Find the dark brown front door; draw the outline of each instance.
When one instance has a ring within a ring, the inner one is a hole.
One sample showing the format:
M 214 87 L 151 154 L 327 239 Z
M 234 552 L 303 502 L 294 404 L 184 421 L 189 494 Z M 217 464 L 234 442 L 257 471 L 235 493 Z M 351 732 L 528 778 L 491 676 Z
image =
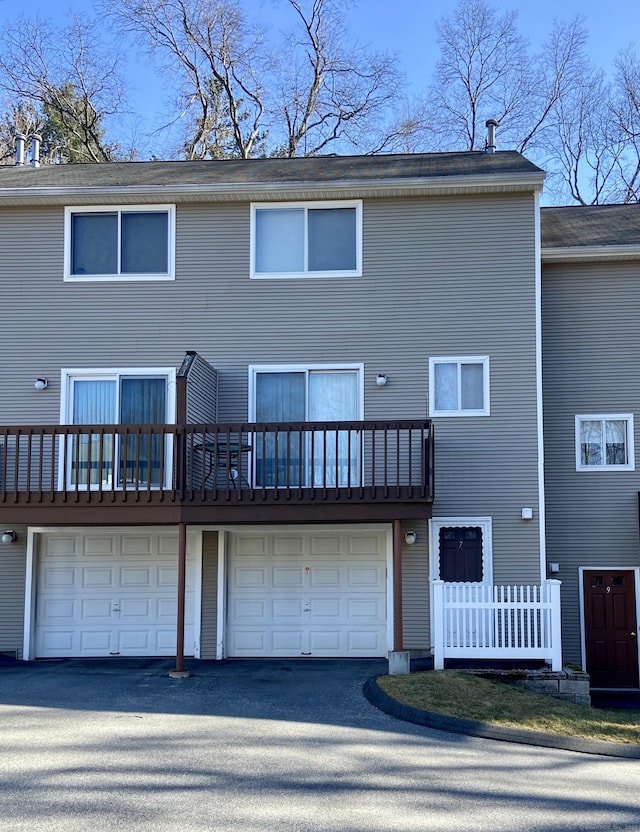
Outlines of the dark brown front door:
M 439 576 L 441 580 L 448 582 L 483 582 L 483 558 L 482 529 L 478 527 L 442 527 L 440 531 L 440 565 Z
M 620 688 L 638 687 L 638 647 L 634 572 L 630 570 L 590 570 L 583 573 L 584 590 L 586 669 L 590 675 L 592 687 Z

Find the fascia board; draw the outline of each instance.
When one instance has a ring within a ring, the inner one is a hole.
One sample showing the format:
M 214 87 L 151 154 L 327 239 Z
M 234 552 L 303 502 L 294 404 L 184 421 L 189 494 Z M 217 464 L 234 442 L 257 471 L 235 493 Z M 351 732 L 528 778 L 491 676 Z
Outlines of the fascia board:
M 525 173 L 520 175 L 508 174 L 467 175 L 404 179 L 312 181 L 267 183 L 158 185 L 113 185 L 11 188 L 0 188 L 0 205 L 65 204 L 72 200 L 77 204 L 95 204 L 104 201 L 125 203 L 139 201 L 189 202 L 208 201 L 258 201 L 266 199 L 307 198 L 351 198 L 395 196 L 422 196 L 446 194 L 474 194 L 516 192 L 536 192 L 542 189 L 544 173 Z
M 619 261 L 640 259 L 640 245 L 628 245 L 573 246 L 550 248 L 542 248 L 542 260 L 543 264 L 598 261 Z

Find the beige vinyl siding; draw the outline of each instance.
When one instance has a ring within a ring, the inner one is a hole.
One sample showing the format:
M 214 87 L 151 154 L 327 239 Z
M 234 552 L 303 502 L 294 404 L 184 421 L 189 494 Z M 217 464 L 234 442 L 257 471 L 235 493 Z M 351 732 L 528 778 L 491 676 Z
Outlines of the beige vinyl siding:
M 0 583 L 0 653 L 7 653 L 21 657 L 23 641 L 26 558 L 26 527 L 12 526 L 18 537 L 15 543 L 1 546 L 0 553 L 1 562 Z
M 416 542 L 412 545 L 402 544 L 403 644 L 404 649 L 427 650 L 431 647 L 430 638 L 429 604 L 430 590 L 428 532 L 427 521 L 403 523 L 402 530 L 403 538 L 406 531 L 411 530 L 416 532 Z
M 436 419 L 436 499 L 433 516 L 492 516 L 493 524 L 494 575 L 499 582 L 539 582 L 538 495 L 535 354 L 535 206 L 533 194 L 364 200 L 363 207 L 363 277 L 249 280 L 250 203 L 179 204 L 176 209 L 176 281 L 63 283 L 63 208 L 0 209 L 6 293 L 3 297 L 6 342 L 15 345 L 21 362 L 0 365 L 0 385 L 12 393 L 0 400 L 1 423 L 57 423 L 60 415 L 60 368 L 179 367 L 186 350 L 194 350 L 218 372 L 218 418 L 221 422 L 246 420 L 249 364 L 364 364 L 364 415 L 366 419 L 426 418 L 429 356 L 489 355 L 491 366 L 491 417 Z M 421 647 L 427 636 L 426 587 L 415 588 L 408 577 L 406 637 Z M 427 561 L 408 554 L 409 574 L 423 575 Z M 37 394 L 32 384 L 37 376 L 49 377 L 49 389 Z M 534 521 L 524 524 L 519 515 L 523 506 L 534 507 Z M 374 383 L 377 373 L 386 372 L 390 383 L 380 388 Z
M 201 619 L 201 659 L 216 659 L 217 624 L 217 599 L 218 577 L 218 532 L 203 532 L 202 547 L 202 596 Z
M 562 581 L 563 643 L 565 661 L 580 661 L 579 567 L 637 567 L 640 563 L 638 536 L 640 393 L 638 381 L 638 357 L 640 353 L 640 330 L 636 324 L 640 315 L 640 264 L 591 264 L 547 266 L 543 270 L 544 378 L 545 445 L 547 513 L 547 560 L 560 563 L 559 577 Z M 575 415 L 580 414 L 603 414 L 632 413 L 635 421 L 636 471 L 576 471 L 575 438 Z

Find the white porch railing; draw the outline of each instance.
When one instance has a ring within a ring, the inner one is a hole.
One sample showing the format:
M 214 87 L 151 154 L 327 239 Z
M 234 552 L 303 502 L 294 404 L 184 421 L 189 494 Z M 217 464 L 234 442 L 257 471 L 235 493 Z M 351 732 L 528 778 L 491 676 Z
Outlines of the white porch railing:
M 450 583 L 435 579 L 433 583 L 434 615 L 433 649 L 435 670 L 443 669 L 445 658 L 482 659 L 541 659 L 551 664 L 552 671 L 562 670 L 561 641 L 560 593 L 561 581 L 548 579 L 539 586 L 490 586 Z

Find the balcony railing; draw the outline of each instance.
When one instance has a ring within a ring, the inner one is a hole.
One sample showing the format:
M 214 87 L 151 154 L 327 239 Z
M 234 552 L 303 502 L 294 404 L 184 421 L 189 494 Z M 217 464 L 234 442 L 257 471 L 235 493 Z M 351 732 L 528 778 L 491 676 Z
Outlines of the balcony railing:
M 314 502 L 377 501 L 430 502 L 433 498 L 433 434 L 429 421 L 386 421 L 170 425 L 124 425 L 22 426 L 0 427 L 0 503 L 123 503 L 132 502 L 217 504 L 235 502 L 277 503 L 284 501 Z

